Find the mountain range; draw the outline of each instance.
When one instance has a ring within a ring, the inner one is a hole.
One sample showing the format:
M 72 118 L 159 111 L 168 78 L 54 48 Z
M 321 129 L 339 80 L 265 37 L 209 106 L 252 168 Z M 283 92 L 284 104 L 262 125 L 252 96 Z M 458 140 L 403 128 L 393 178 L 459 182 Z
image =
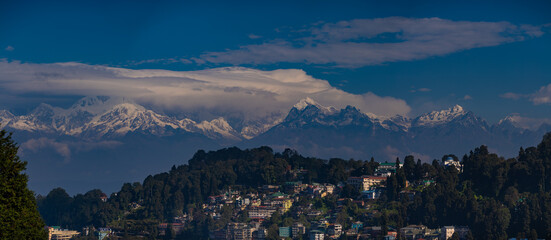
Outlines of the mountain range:
M 535 145 L 547 131 L 551 131 L 551 125 L 543 124 L 536 129 L 524 129 L 511 115 L 494 124 L 489 124 L 483 119 L 457 105 L 445 110 L 429 112 L 411 119 L 405 116 L 383 117 L 361 111 L 353 106 L 348 106 L 342 109 L 322 105 L 309 98 L 302 99 L 292 107 L 286 116 L 274 117 L 243 124 L 232 124 L 222 117 L 206 120 L 195 120 L 166 115 L 144 107 L 128 99 L 99 96 L 82 98 L 67 109 L 42 104 L 26 115 L 17 116 L 6 110 L 0 110 L 0 123 L 3 128 L 14 133 L 14 137 L 21 145 L 21 157 L 29 162 L 30 186 L 40 193 L 57 186 L 63 186 L 70 191 L 95 187 L 115 191 L 111 186 L 119 186 L 122 181 L 130 179 L 141 179 L 144 175 L 166 170 L 170 165 L 183 163 L 198 149 L 210 150 L 230 146 L 247 147 L 270 146 L 278 151 L 291 147 L 303 155 L 327 158 L 332 157 L 367 159 L 373 157 L 379 161 L 393 161 L 397 157 L 402 158 L 409 153 L 426 162 L 450 153 L 460 157 L 472 149 L 483 144 L 488 146 L 493 151 L 507 157 L 516 155 L 520 147 Z

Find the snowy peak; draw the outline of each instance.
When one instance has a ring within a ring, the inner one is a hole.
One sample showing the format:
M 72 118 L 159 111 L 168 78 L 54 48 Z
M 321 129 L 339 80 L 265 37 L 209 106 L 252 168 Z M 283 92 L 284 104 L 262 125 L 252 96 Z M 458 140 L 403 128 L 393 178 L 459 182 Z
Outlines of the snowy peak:
M 160 114 L 139 105 L 130 100 L 122 98 L 103 97 L 84 97 L 67 109 L 53 107 L 47 104 L 41 104 L 27 115 L 15 116 L 7 111 L 0 111 L 0 121 L 1 127 L 9 127 L 13 129 L 31 132 L 44 132 L 56 134 L 94 138 L 107 137 L 120 137 L 132 132 L 136 132 L 161 136 L 167 136 L 175 134 L 179 131 L 199 133 L 213 139 L 229 138 L 235 140 L 240 140 L 241 136 L 222 118 L 218 118 L 211 121 L 204 121 L 199 124 L 190 119 L 178 119 Z
M 134 102 L 128 99 L 119 97 L 97 96 L 89 97 L 85 97 L 79 100 L 68 109 L 69 112 L 77 112 L 81 111 L 88 112 L 95 115 L 102 113 L 109 110 L 115 106 L 119 104 L 126 103 L 130 103 L 134 104 Z
M 9 124 L 15 117 L 12 113 L 6 110 L 0 110 L 0 129 Z
M 518 120 L 519 116 L 517 115 L 509 115 L 499 121 L 497 124 L 499 126 L 506 126 L 508 125 L 519 128 L 523 128 L 518 124 Z
M 15 117 L 12 113 L 6 110 L 0 110 L 0 119 L 11 119 Z
M 339 127 L 351 125 L 373 126 L 373 120 L 368 115 L 361 112 L 356 108 L 352 106 L 347 106 L 343 109 L 338 110 L 333 107 L 326 107 L 316 102 L 310 98 L 305 98 L 298 102 L 291 110 L 284 120 L 280 125 L 285 127 L 298 128 L 305 126 L 322 126 Z
M 549 128 L 545 126 L 551 123 L 548 119 L 540 119 L 525 117 L 515 113 L 507 116 L 499 121 L 494 127 L 501 129 L 506 129 L 510 131 L 514 131 L 516 130 L 521 132 L 526 130 L 535 131 L 544 131 Z
M 455 106 L 446 110 L 437 111 L 433 111 L 429 113 L 424 114 L 416 118 L 413 122 L 412 126 L 434 126 L 444 124 L 449 122 L 459 117 L 466 115 L 468 113 L 459 105 L 455 105 Z
M 202 133 L 210 138 L 216 139 L 219 138 L 227 138 L 232 139 L 239 140 L 239 135 L 230 125 L 225 119 L 220 117 L 221 118 L 214 119 L 210 121 L 203 121 L 196 125 L 202 132 Z
M 295 108 L 300 111 L 304 110 L 308 105 L 320 105 L 312 99 L 308 97 L 303 99 L 302 99 L 293 106 Z
M 35 118 L 40 118 L 44 119 L 53 117 L 56 113 L 55 109 L 51 105 L 43 103 L 41 103 L 38 107 L 31 111 L 30 116 L 37 117 Z
M 308 97 L 303 99 L 302 99 L 293 106 L 294 109 L 298 110 L 298 112 L 302 112 L 309 109 L 319 109 L 324 114 L 334 114 L 338 112 L 337 108 L 331 107 L 327 107 L 322 105 L 318 103 L 314 100 Z
M 451 107 L 451 110 L 447 110 L 450 111 L 452 113 L 463 113 L 464 111 L 463 107 L 459 105 L 455 105 L 452 109 Z
M 85 97 L 79 100 L 74 104 L 73 104 L 71 108 L 73 109 L 76 108 L 88 108 L 93 106 L 102 105 L 107 102 L 110 98 L 111 97 L 103 96 L 97 96 L 95 97 Z

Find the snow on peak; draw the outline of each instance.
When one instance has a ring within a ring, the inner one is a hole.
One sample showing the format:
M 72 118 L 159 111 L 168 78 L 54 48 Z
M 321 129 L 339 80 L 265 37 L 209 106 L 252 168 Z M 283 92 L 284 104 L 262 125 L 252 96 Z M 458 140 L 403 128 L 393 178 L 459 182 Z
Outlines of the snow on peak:
M 513 115 L 509 115 L 504 118 L 500 120 L 499 119 L 498 125 L 504 124 L 507 123 L 515 124 L 519 120 L 520 116 L 516 114 L 511 114 Z
M 0 112 L 0 123 L 2 128 L 8 126 L 12 128 L 31 132 L 42 131 L 73 136 L 98 137 L 123 136 L 131 132 L 147 133 L 159 136 L 166 136 L 174 134 L 174 130 L 180 130 L 199 133 L 211 138 L 229 138 L 240 141 L 240 136 L 225 119 L 219 118 L 199 123 L 187 118 L 181 119 L 160 114 L 155 112 L 124 98 L 102 97 L 84 97 L 67 109 L 53 107 L 47 104 L 41 104 L 28 115 L 14 116 L 5 110 Z
M 302 99 L 292 107 L 295 108 L 300 111 L 302 111 L 308 107 L 309 106 L 314 106 L 323 112 L 324 114 L 329 115 L 335 114 L 338 113 L 338 110 L 334 107 L 331 106 L 329 107 L 324 106 L 318 103 L 314 100 L 311 98 L 307 97 L 303 99 Z
M 209 121 L 203 121 L 195 126 L 201 130 L 203 134 L 211 138 L 219 138 L 219 136 L 221 136 L 225 138 L 238 139 L 240 138 L 236 136 L 237 133 L 225 119 L 221 117 Z
M 7 125 L 12 121 L 15 117 L 12 113 L 6 110 L 0 110 L 0 129 L 4 128 Z
M 131 103 L 122 103 L 117 105 L 116 105 L 109 111 L 111 112 L 115 112 L 129 116 L 134 116 L 139 113 L 147 111 L 143 106 Z
M 109 100 L 111 98 L 107 96 L 97 96 L 93 97 L 89 96 L 87 97 L 85 97 L 79 100 L 74 104 L 73 104 L 71 108 L 84 107 L 95 106 L 93 105 L 103 104 Z
M 535 131 L 540 128 L 543 124 L 549 124 L 551 121 L 547 119 L 543 119 L 524 117 L 517 113 L 515 113 L 505 117 L 505 118 L 500 120 L 497 124 L 498 126 L 502 126 L 503 127 L 509 125 L 515 128 L 518 128 L 524 130 L 530 130 Z
M 0 110 L 0 118 L 12 118 L 15 116 L 12 113 L 6 110 Z
M 463 113 L 464 111 L 463 107 L 459 105 L 455 105 L 454 107 L 447 111 L 450 111 L 452 113 Z
M 463 108 L 459 105 L 455 105 L 455 106 L 446 110 L 437 111 L 433 111 L 429 113 L 419 116 L 415 121 L 415 125 L 420 126 L 432 126 L 442 124 L 449 122 L 457 117 L 465 115 L 466 113 Z
M 307 106 L 312 105 L 317 106 L 315 105 L 320 105 L 312 99 L 308 97 L 307 97 L 303 99 L 302 99 L 297 103 L 293 106 L 295 108 L 300 111 L 304 110 Z
M 68 111 L 72 112 L 76 112 L 81 111 L 88 112 L 94 114 L 99 114 L 107 111 L 111 109 L 115 106 L 122 103 L 134 103 L 133 101 L 126 98 L 119 97 L 97 96 L 89 96 L 81 99 L 71 106 Z

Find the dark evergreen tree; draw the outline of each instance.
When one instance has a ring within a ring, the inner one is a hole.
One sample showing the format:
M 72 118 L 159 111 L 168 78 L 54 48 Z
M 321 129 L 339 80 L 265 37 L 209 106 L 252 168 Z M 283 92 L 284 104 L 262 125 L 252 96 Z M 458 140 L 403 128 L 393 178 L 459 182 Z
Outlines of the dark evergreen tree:
M 415 170 L 416 166 L 414 158 L 412 155 L 409 155 L 405 157 L 404 160 L 403 170 L 407 180 L 411 182 L 415 180 L 416 176 L 415 175 Z
M 1 130 L 0 133 L 0 239 L 47 239 L 47 233 L 44 228 L 44 224 L 37 209 L 36 202 L 33 192 L 27 188 L 28 176 L 21 172 L 26 169 L 27 162 L 21 161 L 17 155 L 18 148 L 10 136 L 5 130 Z

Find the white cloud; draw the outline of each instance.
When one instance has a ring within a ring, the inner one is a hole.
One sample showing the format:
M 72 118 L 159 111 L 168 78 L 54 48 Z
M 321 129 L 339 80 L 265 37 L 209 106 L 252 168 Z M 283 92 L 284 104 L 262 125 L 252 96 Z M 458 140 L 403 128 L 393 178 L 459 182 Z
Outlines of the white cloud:
M 0 61 L 0 87 L 13 94 L 31 94 L 35 93 L 53 95 L 96 95 L 119 96 L 131 98 L 140 103 L 169 111 L 206 111 L 230 114 L 239 114 L 246 119 L 255 119 L 278 112 L 285 114 L 296 102 L 305 97 L 310 97 L 324 105 L 339 107 L 350 105 L 356 106 L 363 111 L 385 116 L 392 116 L 398 114 L 407 115 L 411 109 L 404 100 L 388 97 L 382 97 L 370 92 L 363 94 L 351 94 L 331 86 L 327 81 L 314 78 L 301 70 L 293 69 L 266 71 L 243 68 L 221 68 L 195 71 L 138 70 L 72 63 L 36 64 Z
M 517 100 L 523 97 L 524 97 L 524 95 L 510 92 L 506 92 L 508 93 L 501 94 L 500 97 L 507 99 L 510 99 Z
M 87 141 L 73 142 L 67 142 L 57 141 L 53 139 L 43 137 L 36 139 L 31 139 L 21 144 L 21 149 L 24 155 L 28 151 L 33 152 L 37 152 L 42 149 L 52 149 L 58 154 L 64 158 L 64 162 L 66 163 L 70 162 L 72 153 L 75 152 L 83 152 L 91 151 L 97 149 L 109 149 L 114 148 L 123 144 L 122 142 L 114 141 L 97 141 L 91 142 Z
M 16 49 L 12 46 L 8 46 L 4 49 L 7 51 L 12 51 Z
M 465 95 L 463 98 L 463 100 L 472 100 L 473 99 L 472 96 L 468 95 Z
M 68 144 L 58 142 L 52 139 L 45 138 L 43 137 L 44 138 L 35 139 L 31 139 L 22 144 L 21 147 L 23 151 L 30 151 L 35 152 L 41 149 L 46 148 L 50 148 L 54 149 L 57 153 L 63 157 L 66 163 L 70 161 L 71 155 L 71 151 Z
M 263 37 L 255 34 L 253 34 L 252 33 L 247 36 L 251 39 L 258 39 Z
M 517 99 L 525 98 L 529 99 L 534 105 L 551 104 L 551 84 L 548 84 L 548 85 L 540 87 L 541 88 L 537 91 L 531 94 L 521 94 L 509 92 L 507 93 L 501 94 L 500 97 L 508 99 L 519 100 Z
M 429 92 L 433 90 L 429 88 L 415 88 L 411 87 L 413 88 L 409 91 L 413 93 L 418 92 Z
M 282 62 L 303 63 L 353 68 L 390 62 L 417 60 L 435 56 L 440 56 L 456 52 L 475 48 L 495 46 L 518 41 L 523 41 L 529 38 L 538 37 L 544 34 L 541 26 L 523 25 L 517 25 L 507 22 L 485 22 L 455 21 L 437 18 L 417 18 L 390 17 L 373 19 L 358 19 L 334 23 L 314 24 L 310 28 L 283 33 L 292 36 L 288 38 L 268 40 L 261 44 L 256 44 L 241 46 L 237 49 L 217 52 L 208 52 L 193 60 L 199 63 L 207 62 L 211 63 L 248 64 L 269 64 Z
M 537 105 L 544 104 L 551 104 L 551 84 L 550 84 L 546 86 L 543 86 L 536 92 L 530 96 L 530 100 L 535 104 Z

